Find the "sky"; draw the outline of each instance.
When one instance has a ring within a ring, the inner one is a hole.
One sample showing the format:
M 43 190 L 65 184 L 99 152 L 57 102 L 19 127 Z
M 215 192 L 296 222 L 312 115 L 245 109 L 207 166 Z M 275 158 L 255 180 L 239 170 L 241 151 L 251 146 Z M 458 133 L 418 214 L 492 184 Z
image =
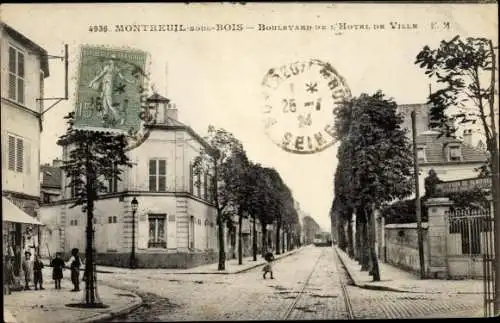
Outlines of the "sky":
M 442 39 L 449 39 L 458 34 L 463 37 L 478 36 L 497 39 L 498 22 L 496 4 L 331 4 L 267 3 L 239 5 L 211 3 L 207 4 L 163 4 L 4 4 L 0 7 L 2 20 L 47 50 L 50 55 L 63 55 L 64 43 L 69 45 L 69 100 L 58 104 L 44 115 L 41 149 L 41 163 L 50 162 L 61 155 L 61 148 L 55 143 L 66 127 L 63 116 L 73 109 L 78 64 L 79 46 L 84 44 L 145 50 L 151 54 L 151 79 L 159 93 L 171 99 L 177 106 L 180 120 L 204 136 L 209 124 L 229 130 L 242 142 L 250 159 L 277 170 L 305 212 L 309 213 L 323 229 L 329 230 L 329 212 L 333 197 L 333 175 L 337 164 L 336 153 L 338 143 L 323 151 L 313 154 L 296 154 L 284 151 L 273 143 L 265 133 L 262 123 L 263 89 L 261 85 L 264 76 L 269 69 L 298 61 L 317 59 L 330 63 L 345 80 L 353 96 L 381 90 L 399 104 L 424 103 L 427 98 L 430 81 L 414 62 L 417 54 L 425 44 L 435 48 Z M 213 26 L 217 24 L 243 24 L 243 31 L 153 32 L 115 32 L 115 26 L 130 24 L 182 24 L 186 26 Z M 64 95 L 64 66 L 60 60 L 51 59 L 50 64 L 50 76 L 45 83 L 45 97 L 59 97 Z M 298 25 L 312 25 L 313 31 L 259 31 L 259 23 L 267 26 Z M 107 25 L 109 32 L 89 32 L 89 26 Z M 338 29 L 344 25 L 368 25 L 370 29 Z M 418 25 L 411 29 L 392 29 L 391 24 Z M 326 26 L 326 30 L 314 30 L 315 25 Z M 373 25 L 384 25 L 385 29 L 375 29 Z M 337 27 L 332 32 L 330 25 Z

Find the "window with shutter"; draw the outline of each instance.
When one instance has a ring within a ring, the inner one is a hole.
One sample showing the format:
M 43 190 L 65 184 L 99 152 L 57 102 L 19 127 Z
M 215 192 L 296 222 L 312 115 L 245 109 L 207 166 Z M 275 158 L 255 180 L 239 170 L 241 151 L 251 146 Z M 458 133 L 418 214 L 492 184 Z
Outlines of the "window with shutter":
M 13 100 L 23 105 L 25 101 L 25 84 L 24 80 L 25 74 L 25 57 L 24 53 L 20 50 L 13 46 L 9 46 L 9 80 L 8 97 Z
M 16 138 L 16 171 L 19 172 L 23 172 L 24 154 L 24 149 L 23 140 L 20 138 Z
M 9 135 L 8 138 L 8 169 L 11 170 L 15 170 L 15 159 L 16 153 L 15 142 L 16 138 L 13 136 Z
M 26 141 L 24 144 L 25 148 L 25 156 L 26 172 L 27 174 L 31 174 L 31 149 L 30 143 Z

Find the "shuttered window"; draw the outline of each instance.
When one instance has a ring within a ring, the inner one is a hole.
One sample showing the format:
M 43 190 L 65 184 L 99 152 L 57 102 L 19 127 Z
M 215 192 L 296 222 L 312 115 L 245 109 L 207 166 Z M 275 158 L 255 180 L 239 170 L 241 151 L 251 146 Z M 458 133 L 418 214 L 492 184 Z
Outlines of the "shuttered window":
M 9 83 L 8 94 L 9 98 L 21 104 L 25 104 L 25 83 L 24 79 L 25 75 L 25 57 L 23 52 L 13 46 L 9 46 Z
M 8 169 L 11 170 L 15 170 L 15 166 L 16 152 L 15 147 L 16 142 L 16 138 L 13 136 L 8 135 Z
M 29 158 L 30 158 L 29 153 L 29 146 L 22 138 L 12 135 L 8 135 L 8 169 L 14 171 L 22 173 L 25 169 L 24 164 L 26 159 L 27 163 L 26 165 L 28 172 L 30 171 Z M 26 150 L 26 156 L 24 155 Z

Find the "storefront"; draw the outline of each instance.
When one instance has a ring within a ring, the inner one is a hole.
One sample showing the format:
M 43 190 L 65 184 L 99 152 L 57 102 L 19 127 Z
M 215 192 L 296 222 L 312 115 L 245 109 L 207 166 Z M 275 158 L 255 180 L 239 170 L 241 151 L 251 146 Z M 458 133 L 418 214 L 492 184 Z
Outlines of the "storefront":
M 3 255 L 14 257 L 14 272 L 16 276 L 20 276 L 21 263 L 25 252 L 28 251 L 32 254 L 32 260 L 37 253 L 39 242 L 39 235 L 41 223 L 35 218 L 27 214 L 8 199 L 2 196 L 2 210 L 3 232 L 3 247 L 4 245 Z

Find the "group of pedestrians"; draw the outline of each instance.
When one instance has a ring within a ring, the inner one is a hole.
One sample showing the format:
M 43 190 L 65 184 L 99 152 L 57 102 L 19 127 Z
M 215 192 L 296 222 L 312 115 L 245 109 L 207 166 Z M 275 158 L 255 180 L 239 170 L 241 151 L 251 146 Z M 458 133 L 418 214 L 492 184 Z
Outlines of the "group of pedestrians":
M 65 268 L 69 268 L 71 273 L 71 280 L 73 284 L 73 288 L 72 291 L 81 291 L 79 286 L 80 280 L 79 273 L 82 263 L 78 249 L 74 248 L 71 253 L 71 257 L 66 263 L 61 257 L 61 253 L 56 253 L 56 257 L 51 261 L 50 265 L 52 268 L 52 278 L 54 281 L 55 289 L 61 289 L 61 281 L 63 277 L 63 271 Z M 35 290 L 44 290 L 43 283 L 43 272 L 44 264 L 40 259 L 39 255 L 36 255 L 34 261 L 31 260 L 31 252 L 27 251 L 25 253 L 25 257 L 22 262 L 21 267 L 24 274 L 24 290 L 31 290 L 29 283 L 33 280 Z M 12 287 L 16 286 L 13 262 L 14 258 L 7 255 L 4 264 L 4 293 L 11 294 Z

